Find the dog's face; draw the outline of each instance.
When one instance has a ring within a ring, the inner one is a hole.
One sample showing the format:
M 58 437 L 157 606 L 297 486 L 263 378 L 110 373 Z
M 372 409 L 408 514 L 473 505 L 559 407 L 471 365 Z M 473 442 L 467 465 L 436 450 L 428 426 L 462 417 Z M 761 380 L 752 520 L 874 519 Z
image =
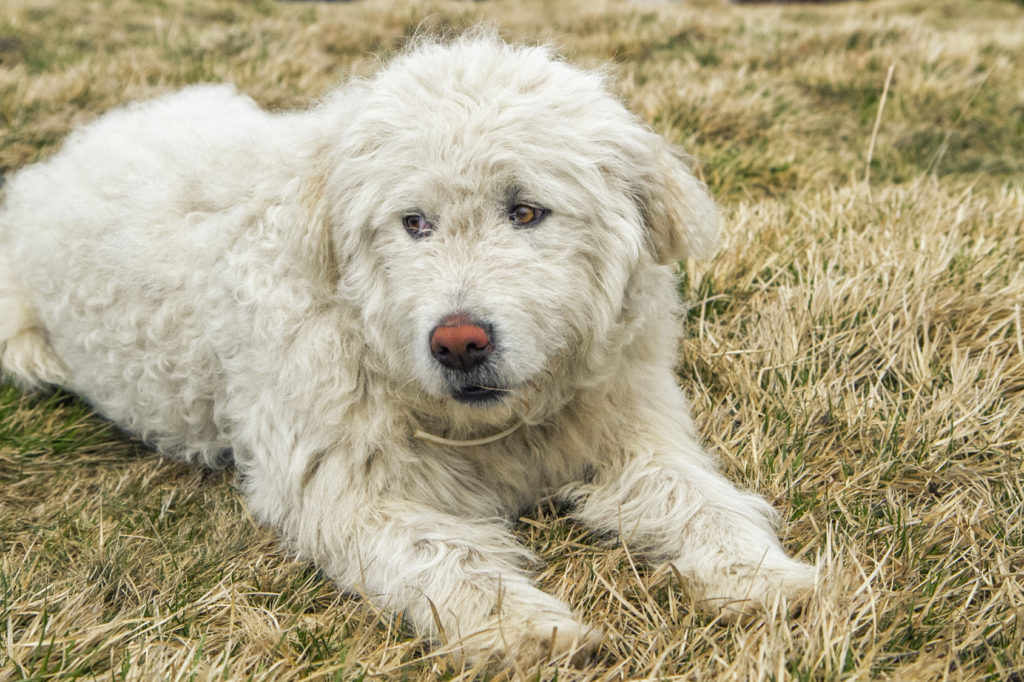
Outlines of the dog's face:
M 616 343 L 627 311 L 630 279 L 641 264 L 670 263 L 687 254 L 699 255 L 714 241 L 718 216 L 706 192 L 660 138 L 647 130 L 606 92 L 600 78 L 552 60 L 543 48 L 511 48 L 492 39 L 465 39 L 451 45 L 428 45 L 397 61 L 367 86 L 357 115 L 340 147 L 328 194 L 336 204 L 332 221 L 343 295 L 358 301 L 368 341 L 394 381 L 414 400 L 425 394 L 462 414 L 462 406 L 481 416 L 517 401 L 527 402 L 580 369 L 585 358 Z

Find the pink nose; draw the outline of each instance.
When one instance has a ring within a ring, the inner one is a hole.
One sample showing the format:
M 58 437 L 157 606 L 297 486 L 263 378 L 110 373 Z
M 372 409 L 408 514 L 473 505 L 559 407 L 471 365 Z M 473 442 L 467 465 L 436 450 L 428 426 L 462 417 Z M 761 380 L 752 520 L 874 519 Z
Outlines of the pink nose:
M 436 327 L 431 331 L 430 346 L 433 357 L 443 366 L 458 371 L 468 371 L 482 364 L 493 351 L 494 347 L 491 326 L 464 314 L 449 315 Z

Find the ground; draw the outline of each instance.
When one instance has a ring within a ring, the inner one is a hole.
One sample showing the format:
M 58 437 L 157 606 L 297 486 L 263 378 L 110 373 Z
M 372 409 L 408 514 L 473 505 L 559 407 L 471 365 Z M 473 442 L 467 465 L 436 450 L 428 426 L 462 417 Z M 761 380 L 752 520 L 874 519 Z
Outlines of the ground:
M 731 478 L 766 495 L 781 512 L 783 541 L 794 554 L 821 564 L 819 588 L 801 611 L 724 625 L 700 613 L 675 575 L 635 561 L 626 546 L 605 547 L 564 518 L 564 509 L 539 508 L 518 521 L 517 532 L 546 562 L 537 580 L 609 633 L 597 660 L 589 668 L 519 670 L 526 678 L 573 680 L 665 679 L 1024 679 L 1024 4 L 1010 0 L 885 0 L 805 5 L 733 5 L 717 2 L 427 2 L 275 3 L 268 0 L 5 0 L 0 7 L 0 173 L 52 155 L 69 129 L 119 104 L 199 81 L 231 81 L 269 108 L 301 107 L 342 78 L 369 73 L 410 35 L 490 21 L 510 39 L 553 42 L 575 64 L 610 67 L 623 100 L 662 133 L 694 154 L 726 217 L 725 248 L 710 262 L 680 264 L 680 294 L 692 302 L 678 369 L 703 435 Z M 310 564 L 290 557 L 272 532 L 256 525 L 241 504 L 232 471 L 210 472 L 164 461 L 63 393 L 25 395 L 7 384 L 0 388 L 0 679 L 469 679 L 494 673 L 454 667 L 412 637 L 403 623 L 335 590 Z

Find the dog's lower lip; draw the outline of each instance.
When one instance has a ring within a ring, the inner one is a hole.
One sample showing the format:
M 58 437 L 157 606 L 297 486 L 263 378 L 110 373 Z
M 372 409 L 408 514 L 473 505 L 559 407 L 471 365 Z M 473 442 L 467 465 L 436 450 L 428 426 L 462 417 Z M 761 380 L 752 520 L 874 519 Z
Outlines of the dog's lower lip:
M 505 391 L 499 389 L 476 386 L 463 386 L 453 391 L 453 398 L 459 402 L 470 404 L 481 404 L 495 401 L 501 398 Z

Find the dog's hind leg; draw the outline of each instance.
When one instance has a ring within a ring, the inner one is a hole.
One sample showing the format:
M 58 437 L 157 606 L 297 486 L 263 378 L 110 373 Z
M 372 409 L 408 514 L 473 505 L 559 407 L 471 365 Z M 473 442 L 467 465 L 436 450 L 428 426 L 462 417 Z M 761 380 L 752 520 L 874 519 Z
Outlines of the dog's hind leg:
M 46 337 L 45 332 L 32 313 L 27 295 L 15 274 L 6 253 L 0 253 L 0 369 L 22 387 L 36 387 L 46 384 L 62 384 L 65 377 L 64 366 L 54 353 Z

